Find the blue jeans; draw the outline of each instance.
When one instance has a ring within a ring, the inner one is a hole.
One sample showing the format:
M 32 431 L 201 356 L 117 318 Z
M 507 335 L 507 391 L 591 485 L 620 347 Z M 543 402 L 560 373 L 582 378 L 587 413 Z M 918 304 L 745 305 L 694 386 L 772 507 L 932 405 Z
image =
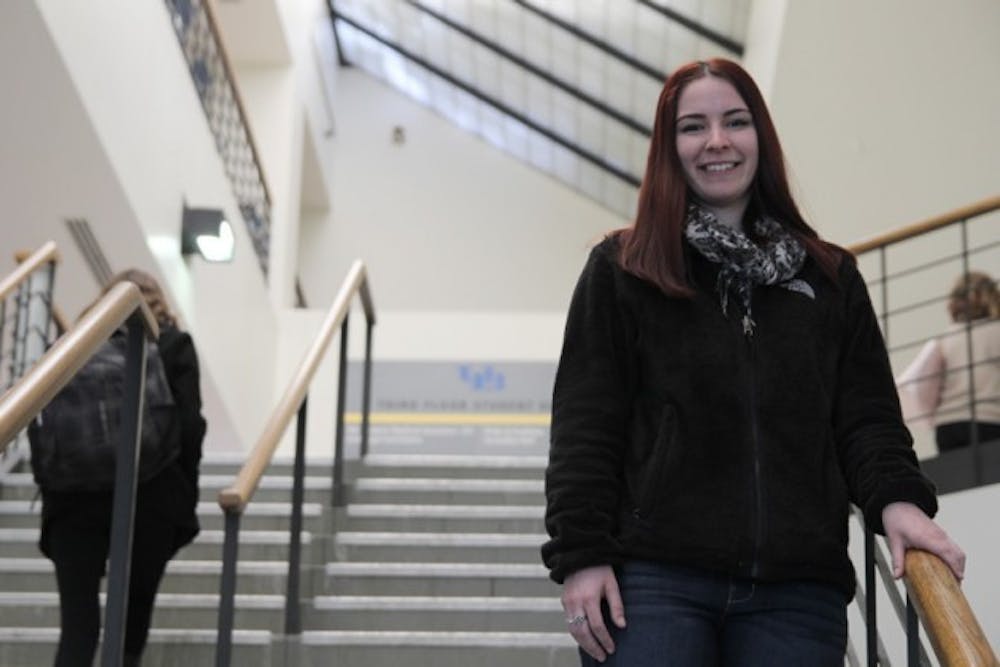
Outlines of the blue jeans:
M 805 582 L 763 583 L 693 569 L 642 562 L 628 562 L 618 573 L 627 625 L 624 630 L 618 630 L 608 618 L 605 622 L 615 642 L 615 652 L 602 664 L 623 667 L 788 667 L 843 667 L 847 635 L 847 600 L 841 591 L 829 585 Z M 601 664 L 581 651 L 582 667 Z

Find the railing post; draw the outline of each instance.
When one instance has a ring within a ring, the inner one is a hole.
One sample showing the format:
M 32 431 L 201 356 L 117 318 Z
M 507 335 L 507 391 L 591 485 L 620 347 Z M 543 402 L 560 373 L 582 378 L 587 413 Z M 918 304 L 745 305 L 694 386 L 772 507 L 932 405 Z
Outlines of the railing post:
M 880 271 L 881 291 L 881 315 L 883 332 L 883 336 L 886 346 L 889 347 L 889 307 L 888 303 L 889 299 L 888 289 L 887 260 L 887 249 L 885 245 L 879 248 Z
M 975 362 L 972 334 L 972 322 L 967 315 L 964 328 L 967 360 L 967 384 L 969 395 L 969 408 L 970 412 L 969 425 L 969 440 L 972 451 L 973 477 L 977 487 L 983 485 L 983 474 L 979 438 L 979 430 L 977 420 L 977 406 L 976 387 L 974 378 Z M 961 243 L 961 259 L 964 287 L 968 296 L 970 285 L 969 273 L 970 269 L 969 261 L 967 219 L 963 219 L 959 222 Z
M 6 329 L 6 309 L 7 299 L 5 298 L 0 299 L 0 334 Z M 4 358 L 3 351 L 3 344 L 6 337 L 5 335 L 0 335 L 0 364 Z M 6 381 L 0 391 L 5 390 L 11 385 L 13 385 L 14 378 L 12 372 L 5 379 L 9 378 L 9 385 Z M 4 378 L 3 372 L 0 372 L 0 378 Z
M 28 305 L 30 301 L 30 289 L 26 282 L 19 285 L 16 298 L 16 303 L 14 325 L 12 334 L 11 359 L 11 377 L 20 378 L 24 373 L 26 365 L 27 349 L 27 338 L 29 326 L 28 321 Z
M 331 499 L 332 507 L 343 507 L 345 500 L 345 495 L 343 487 L 343 479 L 344 457 L 343 452 L 344 430 L 344 419 L 346 396 L 346 378 L 349 314 L 345 314 L 341 327 L 338 375 L 338 390 L 336 416 L 336 423 L 335 446 L 333 468 L 333 483 Z
M 296 445 L 293 469 L 292 508 L 291 516 L 285 614 L 285 635 L 297 635 L 301 633 L 300 592 L 301 550 L 301 537 L 303 517 L 305 452 L 308 395 L 299 407 L 296 425 Z
M 879 664 L 878 653 L 878 642 L 876 612 L 875 551 L 874 533 L 866 524 L 864 528 L 865 538 L 865 598 L 866 608 L 865 612 L 866 632 L 867 667 L 875 667 Z
M 231 662 L 233 625 L 234 621 L 234 604 L 236 584 L 236 574 L 238 554 L 238 539 L 240 527 L 241 512 L 225 510 L 225 530 L 222 556 L 223 560 L 220 587 L 216 656 L 216 667 L 229 667 Z
M 123 662 L 125 621 L 127 617 L 129 581 L 139 449 L 144 398 L 146 355 L 146 333 L 141 319 L 134 315 L 128 320 L 127 346 L 121 436 L 117 449 L 109 555 L 108 579 L 101 667 L 118 667 Z
M 366 321 L 366 339 L 364 369 L 363 384 L 363 397 L 362 412 L 360 457 L 363 459 L 367 456 L 369 447 L 369 434 L 371 391 L 372 357 L 371 355 L 372 343 L 373 323 L 370 317 Z
M 906 600 L 906 626 L 907 648 L 907 661 L 908 667 L 921 667 L 924 663 L 921 659 L 920 641 L 919 634 L 919 620 L 911 597 L 907 593 Z

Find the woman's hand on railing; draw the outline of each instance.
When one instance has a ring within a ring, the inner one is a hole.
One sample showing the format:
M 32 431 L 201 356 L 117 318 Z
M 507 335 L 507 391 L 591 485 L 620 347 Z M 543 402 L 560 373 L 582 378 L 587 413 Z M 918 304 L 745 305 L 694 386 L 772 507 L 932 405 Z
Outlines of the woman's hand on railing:
M 963 551 L 938 524 L 934 522 L 915 504 L 904 502 L 893 502 L 884 508 L 882 514 L 883 524 L 891 553 L 893 576 L 899 579 L 905 572 L 905 554 L 908 549 L 921 549 L 936 555 L 944 561 L 958 580 L 962 580 L 964 576 L 966 557 Z

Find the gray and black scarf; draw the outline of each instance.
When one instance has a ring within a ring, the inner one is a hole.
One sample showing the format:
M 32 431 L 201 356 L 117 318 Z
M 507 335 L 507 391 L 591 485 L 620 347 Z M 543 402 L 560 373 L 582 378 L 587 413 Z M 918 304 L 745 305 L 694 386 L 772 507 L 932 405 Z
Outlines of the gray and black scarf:
M 689 243 L 707 259 L 720 265 L 717 286 L 723 312 L 726 313 L 730 293 L 735 294 L 743 308 L 743 328 L 746 335 L 752 335 L 755 327 L 751 310 L 751 293 L 755 286 L 780 284 L 792 280 L 802 267 L 806 257 L 805 248 L 775 219 L 763 217 L 753 222 L 753 230 L 759 241 L 755 243 L 742 232 L 720 223 L 712 213 L 693 205 L 688 208 L 685 236 Z

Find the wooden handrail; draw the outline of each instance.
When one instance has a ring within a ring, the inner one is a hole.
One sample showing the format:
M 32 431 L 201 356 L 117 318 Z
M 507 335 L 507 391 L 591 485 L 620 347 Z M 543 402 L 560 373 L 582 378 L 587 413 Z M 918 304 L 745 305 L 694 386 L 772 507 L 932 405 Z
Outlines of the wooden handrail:
M 270 463 L 279 442 L 306 395 L 310 383 L 331 342 L 335 332 L 342 324 L 349 311 L 354 294 L 359 294 L 368 321 L 374 323 L 375 318 L 373 302 L 368 284 L 365 266 L 360 260 L 355 260 L 332 305 L 312 345 L 303 358 L 250 454 L 231 486 L 219 492 L 218 501 L 221 508 L 228 512 L 241 513 L 250 501 L 266 468 Z
M 849 245 L 847 248 L 852 254 L 857 255 L 882 247 L 918 236 L 941 228 L 962 220 L 968 219 L 1000 209 L 1000 195 L 998 195 L 913 224 L 907 225 L 876 237 Z
M 50 348 L 27 373 L 0 397 L 0 451 L 6 448 L 8 444 L 31 420 L 69 381 L 121 324 L 135 314 L 139 315 L 149 338 L 155 341 L 159 334 L 158 324 L 137 286 L 129 281 L 117 285 L 95 303 L 82 319 Z
M 31 271 L 48 261 L 58 262 L 60 258 L 54 242 L 49 241 L 36 251 L 21 250 L 14 252 L 14 260 L 20 265 L 29 264 L 33 267 Z M 51 314 L 59 335 L 69 330 L 69 321 L 55 303 L 51 303 Z M 1 294 L 0 301 L 7 295 Z
M 1000 664 L 951 570 L 940 558 L 923 550 L 908 550 L 905 561 L 905 583 L 907 591 L 915 606 L 938 658 L 944 667 L 1000 667 Z
M 20 260 L 21 253 L 15 253 L 15 260 L 20 263 L 15 270 L 0 281 L 0 301 L 6 299 L 8 295 L 33 273 L 45 264 L 51 262 L 57 262 L 59 258 L 56 245 L 53 241 L 48 241 L 37 250 Z

